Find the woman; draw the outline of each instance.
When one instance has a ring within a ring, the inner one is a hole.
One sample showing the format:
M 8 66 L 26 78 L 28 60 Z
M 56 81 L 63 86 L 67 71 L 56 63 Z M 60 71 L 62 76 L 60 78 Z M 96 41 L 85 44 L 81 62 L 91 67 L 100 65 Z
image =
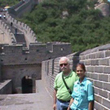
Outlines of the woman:
M 93 104 L 94 106 L 94 94 L 92 82 L 87 79 L 85 75 L 86 69 L 85 70 L 85 65 L 82 63 L 78 63 L 76 67 L 76 72 L 79 77 L 79 80 L 75 82 L 73 91 L 71 96 L 73 97 L 71 98 L 69 106 L 67 110 L 92 110 L 94 109 Z

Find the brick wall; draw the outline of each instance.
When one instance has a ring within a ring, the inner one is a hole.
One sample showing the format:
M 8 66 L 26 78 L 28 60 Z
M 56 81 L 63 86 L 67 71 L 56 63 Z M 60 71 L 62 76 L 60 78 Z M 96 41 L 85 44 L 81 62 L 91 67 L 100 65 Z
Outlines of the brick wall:
M 110 44 L 102 46 L 92 49 L 91 49 L 81 53 L 74 53 L 67 56 L 70 59 L 71 63 L 71 68 L 74 69 L 76 65 L 79 61 L 84 63 L 86 66 L 88 79 L 89 79 L 93 82 L 94 86 L 95 96 L 95 109 L 98 110 L 109 110 L 110 108 Z M 55 58 L 57 59 L 44 61 L 42 63 L 42 78 L 49 91 L 52 96 L 53 94 L 53 85 L 55 76 L 57 75 L 59 71 L 59 67 L 58 64 L 59 58 Z

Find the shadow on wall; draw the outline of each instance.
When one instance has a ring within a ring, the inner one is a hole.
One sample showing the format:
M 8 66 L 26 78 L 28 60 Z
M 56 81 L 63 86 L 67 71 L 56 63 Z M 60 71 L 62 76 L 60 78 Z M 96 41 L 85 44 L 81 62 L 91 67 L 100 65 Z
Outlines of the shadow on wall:
M 82 52 L 82 51 L 78 52 L 77 53 L 73 55 L 73 61 L 72 59 L 73 63 L 72 61 L 73 67 L 72 65 L 72 70 L 75 71 L 77 63 L 79 63 L 80 60 L 79 57 Z

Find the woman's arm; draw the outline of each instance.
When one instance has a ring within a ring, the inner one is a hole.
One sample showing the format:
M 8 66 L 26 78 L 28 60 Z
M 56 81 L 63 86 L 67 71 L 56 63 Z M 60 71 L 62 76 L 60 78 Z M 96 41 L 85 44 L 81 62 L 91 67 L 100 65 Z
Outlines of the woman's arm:
M 89 103 L 88 110 L 94 110 L 94 101 L 90 101 Z
M 72 97 L 71 99 L 67 110 L 70 110 L 70 107 L 74 100 Z

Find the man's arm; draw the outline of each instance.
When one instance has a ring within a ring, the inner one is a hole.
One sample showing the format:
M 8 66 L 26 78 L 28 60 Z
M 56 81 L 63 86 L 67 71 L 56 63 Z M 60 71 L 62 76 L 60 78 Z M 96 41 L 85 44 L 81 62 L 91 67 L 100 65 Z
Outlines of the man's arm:
M 53 104 L 54 102 L 53 106 L 53 110 L 56 110 L 56 106 L 57 96 L 56 98 L 57 91 L 58 90 L 54 89 L 53 100 Z
M 94 101 L 90 101 L 89 104 L 88 110 L 94 110 Z

